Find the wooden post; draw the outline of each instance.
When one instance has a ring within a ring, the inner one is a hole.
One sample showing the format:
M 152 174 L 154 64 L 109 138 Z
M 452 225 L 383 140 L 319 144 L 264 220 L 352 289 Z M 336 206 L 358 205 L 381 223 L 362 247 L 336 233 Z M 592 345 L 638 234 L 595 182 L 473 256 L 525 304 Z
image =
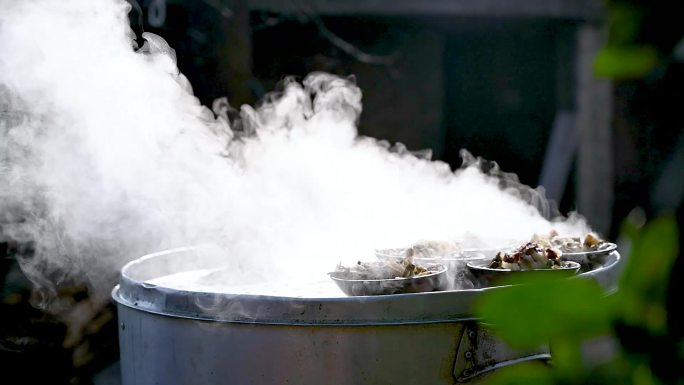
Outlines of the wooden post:
M 577 200 L 579 212 L 587 218 L 592 228 L 604 234 L 608 234 L 611 226 L 614 185 L 612 135 L 612 88 L 609 81 L 597 79 L 593 73 L 593 60 L 605 42 L 605 30 L 599 25 L 586 23 L 579 26 L 577 33 L 577 101 L 577 125 L 579 137 L 577 172 Z
M 564 193 L 575 155 L 577 147 L 577 130 L 575 122 L 575 113 L 561 110 L 556 115 L 551 131 L 539 180 L 539 184 L 543 186 L 546 190 L 546 197 L 560 204 Z
M 223 35 L 220 40 L 224 43 L 216 47 L 215 53 L 218 63 L 216 83 L 217 90 L 221 91 L 222 96 L 227 94 L 229 101 L 235 108 L 243 104 L 253 104 L 255 100 L 250 85 L 252 78 L 252 49 L 250 15 L 250 11 L 247 0 L 221 0 L 214 2 L 223 9 L 230 10 L 229 14 L 222 14 L 221 30 Z
M 546 189 L 546 196 L 560 205 L 565 193 L 567 184 L 572 168 L 573 161 L 576 157 L 578 141 L 578 137 L 576 121 L 576 102 L 575 53 L 576 49 L 575 38 L 576 30 L 574 25 L 563 23 L 557 26 L 555 41 L 556 83 L 555 81 L 556 106 L 557 112 L 551 130 L 538 183 Z

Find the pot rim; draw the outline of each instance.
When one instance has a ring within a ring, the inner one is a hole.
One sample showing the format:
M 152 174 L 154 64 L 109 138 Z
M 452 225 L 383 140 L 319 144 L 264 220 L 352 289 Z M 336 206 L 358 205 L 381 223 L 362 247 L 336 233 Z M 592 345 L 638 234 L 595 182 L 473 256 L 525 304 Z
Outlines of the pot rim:
M 128 263 L 122 268 L 120 282 L 112 291 L 112 297 L 119 305 L 159 315 L 200 320 L 237 323 L 289 325 L 329 325 L 334 326 L 415 324 L 460 322 L 473 319 L 472 302 L 483 292 L 500 289 L 501 287 L 370 296 L 346 296 L 323 298 L 289 297 L 247 294 L 237 294 L 191 291 L 151 284 L 144 281 L 166 274 L 149 275 L 161 267 L 168 268 L 174 260 L 193 261 L 201 257 L 204 246 L 194 246 L 173 249 L 149 254 Z M 614 286 L 616 282 L 615 274 L 609 274 L 620 263 L 620 255 L 613 251 L 603 267 L 579 275 L 599 280 L 604 279 L 609 287 Z

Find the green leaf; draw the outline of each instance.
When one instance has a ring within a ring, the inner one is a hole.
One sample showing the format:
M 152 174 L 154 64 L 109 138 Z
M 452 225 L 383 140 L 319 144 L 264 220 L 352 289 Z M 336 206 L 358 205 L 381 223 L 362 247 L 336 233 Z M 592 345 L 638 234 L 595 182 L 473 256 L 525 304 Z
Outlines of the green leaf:
M 522 284 L 498 288 L 485 293 L 475 301 L 475 314 L 491 325 L 492 329 L 513 347 L 524 348 L 533 348 L 551 341 L 565 338 L 580 339 L 605 333 L 610 330 L 611 312 L 602 290 L 595 281 L 581 278 L 553 280 L 535 277 Z
M 656 379 L 651 370 L 648 364 L 642 364 L 637 366 L 634 370 L 632 374 L 632 383 L 635 385 L 660 385 L 660 382 Z
M 647 224 L 633 239 L 632 249 L 620 281 L 620 289 L 617 295 L 619 312 L 625 322 L 629 324 L 642 326 L 656 334 L 666 333 L 666 316 L 664 303 L 671 271 L 678 253 L 678 230 L 675 218 L 671 216 L 665 216 L 656 219 Z
M 611 2 L 609 5 L 609 24 L 610 28 L 609 33 L 609 44 L 626 44 L 636 41 L 642 21 L 642 10 L 634 5 L 624 2 Z
M 642 208 L 634 208 L 626 217 L 621 224 L 620 229 L 620 236 L 625 238 L 630 241 L 634 241 L 638 235 L 640 230 L 642 229 L 646 222 L 646 215 Z
M 582 359 L 581 345 L 582 340 L 573 336 L 566 335 L 561 338 L 557 338 L 551 341 L 550 346 L 551 354 L 553 358 L 552 360 L 556 374 L 566 378 L 576 378 L 580 377 L 584 370 L 584 365 Z
M 594 72 L 596 76 L 617 79 L 631 79 L 643 77 L 647 74 L 655 67 L 658 62 L 658 54 L 654 47 L 648 46 L 609 46 L 600 51 L 594 62 Z
M 548 366 L 540 363 L 523 363 L 502 368 L 496 371 L 482 383 L 492 385 L 550 385 L 555 383 L 552 373 Z

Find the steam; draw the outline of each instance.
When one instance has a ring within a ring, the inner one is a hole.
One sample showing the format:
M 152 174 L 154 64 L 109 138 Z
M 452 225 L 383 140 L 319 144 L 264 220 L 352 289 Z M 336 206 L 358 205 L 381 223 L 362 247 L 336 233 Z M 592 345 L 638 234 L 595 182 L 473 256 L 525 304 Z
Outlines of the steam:
M 362 109 L 361 92 L 351 80 L 320 73 L 307 76 L 301 84 L 288 79 L 280 93 L 270 95 L 257 109 L 243 105 L 239 118 L 229 122 L 224 103 L 215 103 L 216 115 L 198 103 L 186 78 L 178 72 L 173 51 L 162 39 L 146 33 L 146 45 L 137 49 L 127 20 L 128 4 L 118 0 L 47 0 L 26 2 L 2 1 L 0 7 L 0 211 L 3 220 L 1 237 L 34 245 L 33 256 L 22 259 L 22 267 L 38 287 L 49 293 L 55 285 L 72 280 L 86 280 L 95 292 L 107 294 L 121 264 L 144 254 L 173 247 L 201 244 L 220 245 L 235 284 L 270 281 L 306 275 L 322 276 L 338 263 L 373 258 L 373 249 L 403 246 L 422 239 L 453 239 L 468 233 L 478 237 L 527 239 L 533 232 L 546 232 L 553 228 L 564 234 L 577 235 L 588 230 L 582 218 L 555 218 L 541 192 L 520 185 L 515 178 L 483 165 L 482 161 L 466 156 L 465 167 L 452 172 L 447 164 L 419 158 L 405 151 L 391 151 L 387 142 L 357 136 L 356 122 Z

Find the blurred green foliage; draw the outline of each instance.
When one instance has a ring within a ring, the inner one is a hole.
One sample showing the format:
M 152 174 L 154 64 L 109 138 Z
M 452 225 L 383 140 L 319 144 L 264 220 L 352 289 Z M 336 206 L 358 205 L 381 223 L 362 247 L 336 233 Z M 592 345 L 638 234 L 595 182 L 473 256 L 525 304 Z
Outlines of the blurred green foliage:
M 684 36 L 684 24 L 682 20 L 684 9 L 684 2 L 667 0 L 607 0 L 606 3 L 608 11 L 608 39 L 606 45 L 597 56 L 594 63 L 594 71 L 597 76 L 619 80 L 644 78 L 656 68 L 667 66 L 673 58 L 676 45 L 681 43 Z
M 655 384 L 684 382 L 684 376 L 673 377 L 653 362 L 664 354 L 672 354 L 665 344 L 681 346 L 681 342 L 669 340 L 665 301 L 671 269 L 678 253 L 678 233 L 677 222 L 673 216 L 662 216 L 652 221 L 642 228 L 638 228 L 628 222 L 623 226 L 623 233 L 629 240 L 631 247 L 620 280 L 620 287 L 617 292 L 608 294 L 592 279 L 577 277 L 569 279 L 555 280 L 543 276 L 533 279 L 510 281 L 508 286 L 487 292 L 476 301 L 475 312 L 496 334 L 513 347 L 523 349 L 548 344 L 553 358 L 550 366 L 537 363 L 516 365 L 500 370 L 487 382 L 495 385 L 512 384 Z M 605 362 L 590 362 L 583 352 L 586 344 L 602 339 L 618 341 L 620 348 L 605 358 Z M 674 362 L 681 362 L 684 358 L 680 348 L 679 357 L 668 357 Z
M 522 349 L 531 348 L 544 344 L 553 339 L 571 337 L 575 340 L 590 337 L 606 332 L 609 327 L 610 314 L 602 290 L 595 281 L 584 279 L 554 279 L 550 276 L 536 279 L 529 277 L 524 281 L 503 289 L 489 292 L 477 304 L 476 311 L 483 319 L 494 321 L 493 330 L 506 337 L 507 342 L 513 347 Z
M 623 47 L 605 47 L 597 56 L 594 63 L 594 71 L 597 76 L 625 79 L 642 77 L 647 74 L 658 64 L 659 60 L 658 53 L 654 48 L 650 46 L 631 45 Z
M 621 236 L 628 241 L 629 251 L 623 258 L 624 269 L 619 280 L 619 290 L 614 293 L 606 293 L 593 281 L 579 277 L 554 281 L 544 278 L 519 282 L 485 293 L 476 303 L 475 313 L 512 347 L 530 348 L 545 344 L 551 348 L 552 360 L 550 364 L 532 363 L 513 365 L 497 371 L 487 382 L 495 385 L 526 384 L 633 384 L 637 385 L 684 384 L 684 337 L 682 333 L 681 317 L 677 315 L 679 282 L 669 280 L 681 270 L 681 261 L 677 260 L 680 234 L 675 216 L 663 215 L 641 226 L 626 220 L 621 229 Z M 608 41 L 594 60 L 595 75 L 616 80 L 645 79 L 676 62 L 684 60 L 684 1 L 656 0 L 607 0 L 608 18 Z M 613 348 L 592 355 L 597 340 Z
M 678 252 L 678 233 L 676 221 L 673 217 L 662 217 L 651 221 L 643 230 L 632 233 L 632 250 L 629 261 L 620 279 L 620 289 L 616 295 L 617 306 L 615 310 L 617 315 L 628 325 L 642 326 L 652 334 L 661 335 L 666 334 L 665 302 L 668 282 L 671 271 Z

